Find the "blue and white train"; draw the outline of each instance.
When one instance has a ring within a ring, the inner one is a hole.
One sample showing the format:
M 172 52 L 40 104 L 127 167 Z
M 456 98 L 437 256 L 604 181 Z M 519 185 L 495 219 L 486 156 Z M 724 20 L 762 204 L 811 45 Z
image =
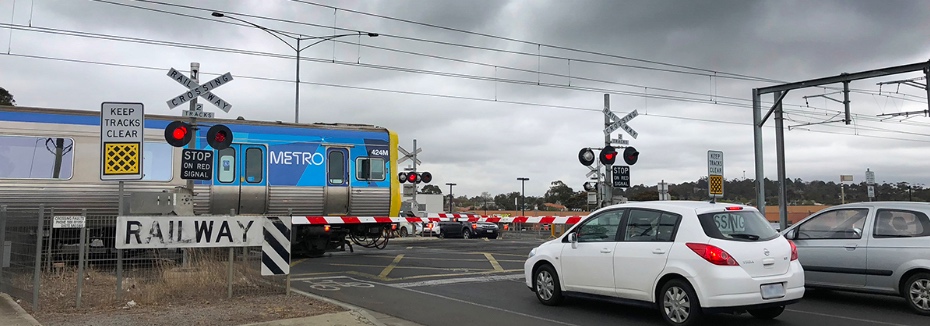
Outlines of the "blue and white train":
M 198 119 L 198 124 L 207 125 L 197 130 L 194 148 L 211 149 L 205 139 L 207 129 L 214 124 L 225 124 L 233 133 L 233 144 L 228 148 L 216 151 L 212 181 L 194 181 L 194 214 L 229 214 L 231 210 L 238 214 L 334 216 L 398 216 L 401 204 L 400 183 L 396 177 L 398 137 L 393 131 L 373 125 L 332 123 L 297 124 L 274 122 L 219 119 Z M 56 215 L 80 214 L 83 208 L 90 215 L 116 216 L 118 212 L 118 182 L 100 180 L 100 111 L 92 111 L 0 106 L 0 205 L 7 205 L 9 210 L 34 210 L 41 204 L 54 209 Z M 182 119 L 172 116 L 146 115 L 142 161 L 143 179 L 136 181 L 125 181 L 125 192 L 156 192 L 186 186 L 187 180 L 181 178 L 181 149 L 167 144 L 164 129 L 172 121 Z M 391 226 L 379 224 L 305 226 L 295 230 L 294 249 L 317 255 L 346 243 L 347 238 L 371 244 L 377 237 L 377 229 Z

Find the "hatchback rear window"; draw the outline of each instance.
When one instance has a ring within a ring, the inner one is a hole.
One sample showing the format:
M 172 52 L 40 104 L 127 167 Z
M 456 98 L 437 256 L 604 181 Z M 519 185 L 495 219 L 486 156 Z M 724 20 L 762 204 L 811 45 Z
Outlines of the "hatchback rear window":
M 725 240 L 744 241 L 765 241 L 773 239 L 779 236 L 778 232 L 763 218 L 761 214 L 755 211 L 725 211 L 727 212 L 710 213 L 699 215 L 699 220 L 706 235 L 712 238 Z

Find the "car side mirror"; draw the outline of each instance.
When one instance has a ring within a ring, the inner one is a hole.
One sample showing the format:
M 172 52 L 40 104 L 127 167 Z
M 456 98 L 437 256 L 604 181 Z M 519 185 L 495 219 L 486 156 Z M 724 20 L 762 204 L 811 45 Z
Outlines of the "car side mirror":
M 577 233 L 573 232 L 572 232 L 568 234 L 567 239 L 572 245 L 572 248 L 575 249 L 577 248 L 578 239 L 577 238 Z
M 796 239 L 797 233 L 797 229 L 792 229 L 785 233 L 785 238 L 791 240 L 792 240 Z

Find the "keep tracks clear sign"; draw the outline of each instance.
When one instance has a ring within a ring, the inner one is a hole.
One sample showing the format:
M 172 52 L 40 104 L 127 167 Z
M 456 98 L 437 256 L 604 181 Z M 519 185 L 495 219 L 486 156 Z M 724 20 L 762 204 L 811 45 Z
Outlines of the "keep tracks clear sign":
M 144 108 L 143 103 L 103 102 L 101 106 L 100 125 L 101 144 L 100 157 L 100 180 L 139 180 L 143 178 L 142 165 L 144 118 Z

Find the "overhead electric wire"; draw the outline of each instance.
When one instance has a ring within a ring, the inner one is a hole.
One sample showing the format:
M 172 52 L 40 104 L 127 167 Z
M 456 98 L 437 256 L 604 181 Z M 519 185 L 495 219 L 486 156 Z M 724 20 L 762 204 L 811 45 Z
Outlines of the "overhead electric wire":
M 442 94 L 407 91 L 326 83 L 301 81 L 302 84 L 369 91 L 397 94 L 413 95 L 461 100 L 468 100 L 538 107 L 544 107 L 582 111 L 598 112 L 602 110 L 589 108 L 516 101 L 512 101 Z M 24 54 L 12 54 L 0 53 L 0 57 L 5 56 L 88 64 L 159 71 L 164 71 L 168 68 L 103 62 L 88 60 L 83 60 Z M 750 126 L 752 123 L 677 116 L 673 116 L 650 113 L 646 116 L 695 122 L 704 122 Z M 803 131 L 841 135 L 848 135 L 884 139 L 930 143 L 930 140 L 924 140 L 868 135 L 842 133 L 805 129 Z M 293 81 L 278 78 L 236 75 L 236 78 L 293 83 Z M 204 75 L 220 75 L 222 74 L 200 71 Z M 763 128 L 774 129 L 774 126 L 767 125 Z
M 723 78 L 756 81 L 787 83 L 786 82 L 765 78 L 692 67 L 655 61 L 563 47 L 549 44 L 544 44 L 548 47 L 589 54 L 605 56 L 615 58 L 669 66 L 708 72 L 709 73 L 700 73 L 615 63 L 541 54 L 484 47 L 395 35 L 379 32 L 379 36 L 390 37 L 414 41 L 461 47 L 505 53 L 547 58 L 621 67 L 705 76 L 715 78 Z M 130 0 L 132 1 L 204 11 L 220 11 L 246 17 L 338 30 L 356 32 L 356 30 L 264 16 L 185 5 L 174 4 L 151 0 Z M 308 1 L 290 0 L 296 2 L 373 16 L 386 19 L 390 19 L 437 28 L 444 29 L 533 45 L 544 45 L 539 43 L 462 30 L 436 25 L 416 22 L 407 20 L 314 3 Z M 157 11 L 163 13 L 175 14 L 187 17 L 214 21 L 218 20 L 137 6 L 122 4 L 104 0 L 91 0 L 103 3 L 126 6 L 138 9 Z M 874 91 L 851 88 L 851 92 L 883 96 L 916 102 L 920 101 L 894 97 Z M 898 94 L 904 96 L 912 96 L 918 99 L 925 98 L 908 94 Z M 837 89 L 830 87 L 820 87 L 826 89 Z M 347 43 L 343 41 L 333 40 L 334 42 Z M 398 51 L 393 49 L 381 48 L 385 50 Z M 375 47 L 368 45 L 363 45 L 367 47 Z M 540 71 L 531 71 L 536 73 Z M 289 32 L 293 34 L 299 33 Z

